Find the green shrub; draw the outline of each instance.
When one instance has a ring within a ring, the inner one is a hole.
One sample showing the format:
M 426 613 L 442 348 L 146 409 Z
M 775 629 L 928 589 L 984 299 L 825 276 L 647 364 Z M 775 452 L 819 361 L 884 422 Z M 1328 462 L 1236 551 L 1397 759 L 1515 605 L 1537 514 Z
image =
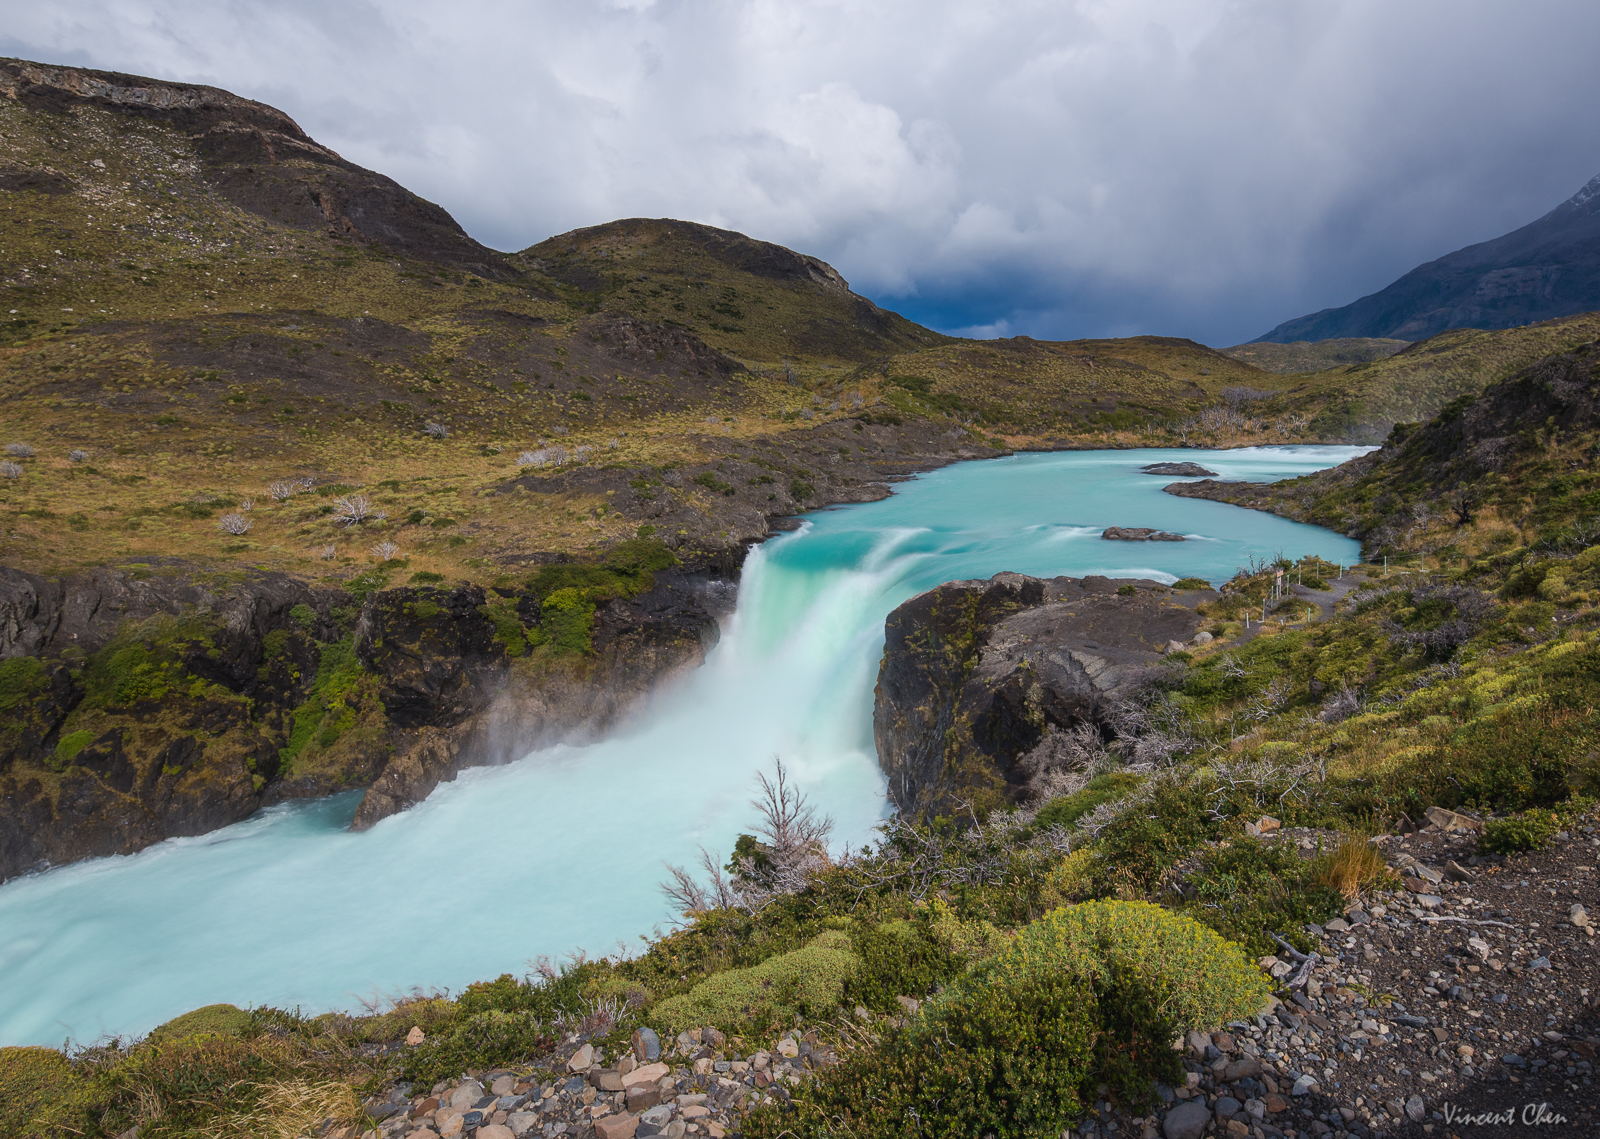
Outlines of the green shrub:
M 0 710 L 9 711 L 30 702 L 48 686 L 48 678 L 44 667 L 37 657 L 19 656 L 0 660 Z
M 63 736 L 59 739 L 54 753 L 52 767 L 59 771 L 63 770 L 97 737 L 95 732 L 88 730 L 79 730 Z
M 1116 593 L 1121 596 L 1135 596 L 1138 592 L 1136 587 L 1131 584 L 1125 584 L 1118 587 Z
M 1196 577 L 1185 577 L 1173 583 L 1170 588 L 1177 590 L 1209 590 L 1213 587 L 1209 581 Z
M 1127 1097 L 1146 1097 L 1151 1078 L 1174 1078 L 1180 1065 L 1169 1044 L 1176 1033 L 1259 1011 L 1269 991 L 1258 970 L 1232 945 L 1198 923 L 1143 902 L 1100 902 L 1060 908 L 1022 930 L 1008 948 L 978 964 L 925 1006 L 907 1030 L 890 1033 L 874 1047 L 859 1051 L 794 1094 L 792 1105 L 762 1106 L 745 1121 L 750 1139 L 776 1139 L 786 1131 L 796 1136 L 1054 1136 L 1072 1125 L 1103 1080 Z
M 445 575 L 431 571 L 424 570 L 413 573 L 409 579 L 411 583 L 421 585 L 442 583 L 446 580 Z
M 525 655 L 529 647 L 524 626 L 509 601 L 497 597 L 478 609 L 495 627 L 495 640 L 501 644 L 509 657 L 516 658 Z
M 1079 792 L 1049 800 L 1037 813 L 1031 828 L 1035 831 L 1042 831 L 1056 825 L 1071 826 L 1080 818 L 1107 802 L 1111 802 L 1135 791 L 1144 781 L 1143 777 L 1125 772 L 1111 772 L 1095 776 Z
M 1280 933 L 1308 948 L 1302 928 L 1306 923 L 1321 923 L 1341 911 L 1343 898 L 1338 891 L 1317 881 L 1314 864 L 1303 860 L 1288 844 L 1265 844 L 1253 838 L 1242 838 L 1213 848 L 1202 848 L 1198 857 L 1200 869 L 1189 877 L 1182 911 L 1258 955 L 1275 952 L 1267 931 Z
M 1162 873 L 1211 835 L 1215 821 L 1208 812 L 1206 798 L 1180 778 L 1160 778 L 1153 784 L 1137 811 L 1125 811 L 1101 832 L 1097 842 L 1101 874 L 1105 875 L 1099 889 L 1140 896 L 1155 885 Z
M 314 609 L 304 602 L 293 605 L 290 611 L 290 618 L 305 631 L 309 633 L 314 630 L 317 622 L 317 615 Z
M 62 1052 L 41 1047 L 0 1047 L 0 1134 L 15 1139 L 44 1139 L 57 1136 L 87 1134 L 98 1119 L 98 1113 L 87 1100 L 87 1090 L 81 1076 Z
M 890 1032 L 876 1047 L 860 1050 L 794 1093 L 791 1104 L 763 1105 L 745 1119 L 744 1132 L 751 1139 L 838 1136 L 882 1137 L 1057 1136 L 1082 1114 L 1082 1091 L 1091 1095 L 1095 997 L 1086 979 L 1067 972 L 1045 971 L 992 991 L 962 986 L 904 1029 Z
M 866 922 L 855 922 L 850 932 L 851 944 L 861 964 L 850 977 L 846 989 L 847 1002 L 862 1005 L 876 1012 L 898 1012 L 897 996 L 923 997 L 964 970 L 967 964 L 966 958 L 955 952 L 949 942 L 943 942 L 930 927 L 931 911 L 924 910 L 916 921 L 900 920 L 874 926 Z
M 581 590 L 570 587 L 556 590 L 545 598 L 541 606 L 540 630 L 541 642 L 549 645 L 560 652 L 584 655 L 592 651 L 591 631 L 595 605 Z
M 146 1039 L 152 1043 L 186 1038 L 206 1034 L 240 1037 L 251 1023 L 251 1014 L 231 1004 L 221 1003 L 202 1007 L 169 1020 L 152 1031 Z
M 1270 992 L 1258 969 L 1243 955 L 1240 948 L 1187 916 L 1174 914 L 1154 904 L 1136 901 L 1100 901 L 1059 908 L 1020 931 L 1010 950 L 975 968 L 972 983 L 996 983 L 1035 971 L 1069 968 L 1093 980 L 1102 992 L 1108 979 L 1135 982 L 1150 989 L 1153 1011 L 1184 1029 L 1212 1027 L 1230 1019 L 1256 1014 Z
M 1546 810 L 1531 810 L 1487 822 L 1478 845 L 1479 852 L 1489 854 L 1508 854 L 1528 852 L 1543 849 L 1561 828 L 1559 817 L 1554 812 Z
M 522 1062 L 555 1044 L 555 1033 L 539 1015 L 529 1011 L 509 1012 L 492 1009 L 469 1017 L 439 1035 L 430 1037 L 406 1056 L 401 1077 L 425 1087 L 439 1080 L 457 1078 L 463 1071 L 485 1069 Z
M 842 930 L 827 930 L 800 949 L 775 956 L 752 967 L 726 970 L 709 977 L 689 992 L 660 1001 L 651 1010 L 650 1019 L 672 1033 L 707 1024 L 730 1029 L 750 1028 L 755 1029 L 790 1027 L 796 1016 L 819 1018 L 829 1015 L 840 1003 L 847 982 L 861 965 L 861 958 L 851 950 L 851 938 Z

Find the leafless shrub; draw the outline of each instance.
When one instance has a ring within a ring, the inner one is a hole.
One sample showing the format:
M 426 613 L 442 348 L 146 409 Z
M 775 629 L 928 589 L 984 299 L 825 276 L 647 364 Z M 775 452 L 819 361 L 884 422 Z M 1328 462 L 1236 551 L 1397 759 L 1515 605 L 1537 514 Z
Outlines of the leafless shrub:
M 318 551 L 317 556 L 322 560 L 332 561 L 336 556 L 337 552 L 337 545 L 330 543 L 325 545 Z
M 1408 630 L 1392 620 L 1384 620 L 1380 626 L 1394 645 L 1421 648 L 1428 657 L 1444 658 L 1469 641 L 1482 621 L 1497 609 L 1493 596 L 1468 586 L 1457 584 L 1429 584 L 1410 590 L 1410 600 L 1414 607 L 1433 601 L 1443 601 L 1449 604 L 1456 615 L 1427 630 Z
M 800 414 L 800 418 L 804 420 L 810 420 L 814 418 L 814 411 L 809 408 L 801 410 Z
M 579 463 L 586 462 L 593 453 L 595 449 L 592 445 L 580 445 L 573 451 L 573 461 Z
M 558 425 L 551 428 L 551 433 L 559 436 L 568 434 L 569 429 L 563 425 Z
M 704 422 L 707 424 L 714 425 L 720 422 L 719 416 L 706 416 Z
M 1358 691 L 1346 685 L 1325 701 L 1317 715 L 1320 721 L 1331 724 L 1340 722 L 1360 712 L 1362 705 L 1362 700 Z
M 0 461 L 0 477 L 11 479 L 17 479 L 21 477 L 24 472 L 22 467 L 19 464 L 9 461 Z
M 1309 754 L 1292 763 L 1277 763 L 1266 760 L 1248 760 L 1236 763 L 1223 762 L 1212 765 L 1209 775 L 1215 783 L 1209 795 L 1219 801 L 1209 809 L 1215 817 L 1222 818 L 1221 803 L 1249 800 L 1257 810 L 1268 810 L 1289 801 L 1304 802 L 1309 798 L 1312 788 L 1326 781 L 1326 760 L 1321 756 Z
M 354 494 L 335 497 L 333 501 L 337 521 L 346 526 L 358 525 L 370 521 L 382 520 L 387 516 L 384 512 L 376 510 L 370 498 L 364 494 Z
M 1270 399 L 1275 393 L 1245 386 L 1230 386 L 1222 389 L 1220 395 L 1228 407 L 1236 410 L 1245 403 Z
M 401 550 L 399 546 L 391 540 L 385 539 L 372 546 L 371 552 L 384 561 L 392 560 L 400 554 Z
M 774 756 L 774 774 L 758 773 L 759 796 L 751 802 L 758 814 L 755 851 L 734 856 L 732 878 L 726 878 L 709 852 L 701 848 L 701 865 L 708 879 L 702 886 L 687 869 L 667 864 L 670 880 L 661 887 L 668 899 L 687 916 L 716 908 L 735 907 L 754 914 L 778 897 L 805 890 L 815 874 L 831 865 L 825 844 L 833 826 L 832 818 L 818 815 L 802 791 L 792 785 L 780 758 Z
M 238 536 L 242 535 L 249 531 L 252 524 L 250 520 L 239 513 L 229 512 L 220 518 L 218 524 L 219 528 L 229 535 Z
M 519 468 L 532 466 L 536 468 L 545 466 L 548 460 L 544 451 L 530 451 L 519 452 L 515 460 L 516 464 Z
M 606 449 L 610 451 L 615 451 L 619 449 L 620 445 L 620 440 L 616 438 L 612 438 L 606 442 Z
M 73 449 L 68 452 L 69 461 L 75 463 L 79 463 L 87 461 L 90 456 L 88 451 L 81 449 Z
M 444 424 L 430 420 L 424 427 L 424 433 L 429 437 L 435 439 L 444 439 L 448 437 L 449 433 L 448 429 Z
M 25 443 L 12 443 L 5 446 L 5 452 L 9 457 L 22 459 L 31 458 L 36 452 L 32 445 Z
M 302 483 L 298 480 L 276 480 L 268 485 L 268 495 L 276 501 L 285 501 L 302 489 Z
M 1054 725 L 1048 725 L 1043 739 L 1019 760 L 1020 769 L 1028 774 L 1036 797 L 1044 797 L 1047 787 L 1052 794 L 1060 794 L 1054 788 L 1062 783 L 1060 776 L 1069 773 L 1081 773 L 1086 780 L 1109 762 L 1111 756 L 1099 725 L 1089 722 L 1080 722 L 1063 731 Z
M 245 497 L 240 504 L 240 510 L 247 512 L 252 511 L 256 501 L 250 497 Z

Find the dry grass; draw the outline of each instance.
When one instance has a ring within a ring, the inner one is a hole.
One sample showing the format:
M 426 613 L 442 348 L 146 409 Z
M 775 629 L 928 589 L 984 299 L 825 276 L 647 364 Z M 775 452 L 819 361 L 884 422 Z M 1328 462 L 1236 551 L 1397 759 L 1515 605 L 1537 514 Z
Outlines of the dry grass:
M 287 1080 L 269 1083 L 262 1087 L 254 1104 L 248 1111 L 226 1112 L 198 1130 L 196 1134 L 204 1139 L 295 1139 L 309 1135 L 361 1134 L 366 1118 L 360 1097 L 349 1083 L 326 1080 Z
M 1386 881 L 1392 876 L 1382 855 L 1366 836 L 1352 835 L 1343 840 L 1337 848 L 1320 859 L 1313 870 L 1313 880 L 1318 884 L 1335 890 L 1347 899 L 1354 899 L 1370 888 Z

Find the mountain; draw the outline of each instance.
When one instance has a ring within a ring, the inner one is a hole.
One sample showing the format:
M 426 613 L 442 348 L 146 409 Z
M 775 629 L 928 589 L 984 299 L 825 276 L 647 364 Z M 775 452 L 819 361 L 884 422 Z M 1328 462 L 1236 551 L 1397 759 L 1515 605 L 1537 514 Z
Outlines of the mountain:
M 1389 338 L 1418 341 L 1455 328 L 1503 329 L 1600 309 L 1600 176 L 1596 176 L 1572 197 L 1536 221 L 1494 240 L 1472 245 L 1414 269 L 1384 289 L 1340 308 L 1328 309 L 1282 323 L 1257 341 L 1285 343 L 1342 338 Z

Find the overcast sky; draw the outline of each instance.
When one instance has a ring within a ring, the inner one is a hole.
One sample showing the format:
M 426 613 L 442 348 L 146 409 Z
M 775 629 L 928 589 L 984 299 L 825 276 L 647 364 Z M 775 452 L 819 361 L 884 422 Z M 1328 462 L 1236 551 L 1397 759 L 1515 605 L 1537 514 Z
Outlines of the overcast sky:
M 627 216 L 672 216 L 734 229 L 827 259 L 862 293 L 945 331 L 1058 338 L 1158 332 L 1224 346 L 1258 336 L 1280 321 L 1372 293 L 1417 264 L 1516 227 L 1553 208 L 1600 170 L 1600 5 L 1591 0 L 1137 0 L 1041 3 L 928 0 L 589 0 L 143 0 L 0 0 L 0 54 L 213 84 L 285 109 L 317 140 L 446 206 L 479 241 L 510 251 L 570 229 Z

